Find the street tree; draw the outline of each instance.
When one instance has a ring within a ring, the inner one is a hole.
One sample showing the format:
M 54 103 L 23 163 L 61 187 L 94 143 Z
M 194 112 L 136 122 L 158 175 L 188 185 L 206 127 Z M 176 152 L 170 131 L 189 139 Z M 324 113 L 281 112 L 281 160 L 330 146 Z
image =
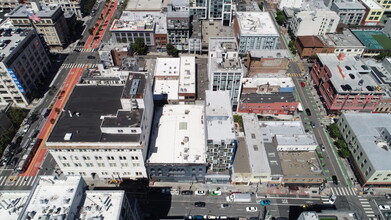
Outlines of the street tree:
M 137 38 L 134 43 L 130 44 L 131 50 L 132 48 L 133 53 L 137 53 L 139 55 L 146 55 L 148 52 L 148 48 L 146 44 L 145 44 L 143 39 Z

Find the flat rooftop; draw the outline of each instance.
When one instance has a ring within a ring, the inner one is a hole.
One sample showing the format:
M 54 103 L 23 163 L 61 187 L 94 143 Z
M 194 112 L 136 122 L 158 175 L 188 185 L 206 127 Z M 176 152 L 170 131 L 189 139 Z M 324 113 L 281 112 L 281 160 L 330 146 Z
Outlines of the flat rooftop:
M 284 74 L 262 74 L 257 78 L 243 78 L 242 80 L 243 84 L 242 87 L 245 88 L 255 88 L 261 85 L 265 85 L 268 84 L 272 86 L 279 86 L 282 88 L 294 88 L 295 86 L 291 77 L 288 77 Z
M 242 116 L 243 120 L 244 128 L 246 136 L 246 140 L 249 157 L 249 162 L 251 169 L 252 173 L 261 174 L 271 174 L 271 169 L 268 160 L 267 155 L 264 144 L 263 138 L 259 127 L 258 120 L 256 114 L 243 114 Z
M 180 62 L 179 89 L 179 93 L 188 93 L 195 94 L 196 92 L 196 84 L 195 86 L 196 78 L 196 77 L 195 56 L 181 56 L 180 58 Z
M 233 172 L 236 173 L 251 173 L 251 168 L 249 162 L 249 155 L 246 143 L 246 139 L 242 137 L 238 137 L 238 143 L 237 150 L 235 155 L 235 159 L 233 165 Z
M 262 58 L 285 58 L 290 59 L 290 55 L 288 50 L 284 49 L 260 49 L 258 50 L 250 50 L 251 57 Z
M 236 14 L 239 25 L 240 32 L 241 36 L 279 36 L 279 33 L 273 21 L 269 12 L 236 12 Z
M 15 191 L 9 190 L 3 190 L 5 191 L 0 191 L 0 202 L 1 200 L 0 209 L 0 215 L 3 219 L 12 220 L 17 220 L 20 216 L 22 212 L 23 208 L 23 207 L 27 205 L 28 198 L 30 194 L 30 191 L 16 190 Z
M 327 34 L 324 36 L 324 40 L 328 42 L 329 45 L 333 45 L 336 47 L 361 47 L 364 49 L 365 47 L 360 41 L 349 29 L 345 29 L 341 34 L 336 33 L 334 34 Z
M 13 61 L 14 60 L 14 56 L 9 56 L 11 55 L 13 51 L 17 51 L 21 48 L 26 48 L 28 44 L 30 44 L 32 40 L 32 39 L 26 37 L 30 35 L 30 33 L 34 31 L 33 29 L 29 28 L 22 28 L 24 29 L 18 28 L 12 28 L 14 29 L 9 29 L 2 31 L 0 31 L 1 36 L 0 39 L 0 61 L 1 61 L 5 62 L 9 60 Z
M 85 187 L 81 184 L 82 178 L 81 176 L 68 176 L 64 179 L 57 179 L 53 176 L 40 176 L 38 183 L 33 190 L 28 202 L 27 206 L 22 215 L 21 219 L 28 219 L 28 216 L 32 213 L 36 213 L 33 217 L 29 219 L 34 220 L 45 219 L 42 217 L 46 216 L 51 219 L 66 219 L 70 218 L 68 215 L 72 206 L 77 206 L 78 202 L 80 202 L 83 196 L 83 193 L 80 193 L 81 187 Z M 52 208 L 52 212 L 48 211 Z M 71 214 L 76 215 L 76 212 Z
M 156 61 L 154 76 L 156 77 L 163 76 L 168 76 L 179 77 L 180 71 L 180 58 L 157 58 Z
M 368 7 L 369 9 L 374 10 L 380 10 L 384 8 L 380 5 L 380 4 L 373 0 L 360 0 L 363 4 L 364 5 Z
M 86 197 L 83 205 L 80 211 L 80 216 L 84 216 L 79 220 L 100 219 L 110 219 L 114 220 L 119 219 L 122 211 L 122 205 L 125 194 L 124 191 L 120 190 L 116 191 L 112 190 L 108 191 L 109 190 L 100 190 L 98 191 L 86 191 Z
M 65 112 L 62 112 L 56 124 L 49 137 L 47 142 L 112 142 L 135 142 L 139 141 L 139 134 L 112 134 L 102 133 L 101 129 L 102 121 L 102 116 L 109 116 L 113 117 L 117 115 L 117 111 L 122 108 L 121 102 L 120 100 L 124 90 L 124 86 L 104 85 L 77 85 L 74 89 L 65 107 L 64 108 Z M 71 140 L 64 140 L 67 133 L 72 133 Z M 141 113 L 138 110 L 134 111 L 135 117 Z M 70 111 L 73 115 L 71 118 L 68 111 Z M 79 112 L 79 116 L 75 115 L 75 112 Z
M 149 163 L 163 163 L 168 164 L 172 163 L 183 164 L 202 164 L 206 163 L 206 143 L 204 107 L 203 105 L 165 105 L 163 108 L 163 112 L 160 118 L 157 137 L 155 146 L 152 146 L 151 153 L 149 160 Z
M 221 21 L 217 21 L 203 20 L 202 23 L 202 44 L 208 44 L 209 42 L 209 38 L 216 37 L 234 37 L 234 32 L 232 27 L 228 26 L 224 26 Z
M 323 65 L 325 65 L 330 69 L 331 75 L 331 81 L 334 87 L 338 93 L 371 93 L 376 92 L 376 86 L 379 86 L 370 75 L 370 68 L 359 58 L 352 56 L 344 56 L 343 60 L 339 60 L 337 55 L 333 54 L 317 54 L 319 59 Z
M 178 100 L 178 86 L 179 88 L 178 80 L 169 80 L 155 79 L 154 82 L 154 89 L 153 94 L 156 95 L 161 95 L 166 94 L 167 96 L 167 100 Z
M 205 110 L 206 110 L 207 131 L 208 135 L 207 136 L 208 140 L 214 140 L 218 141 L 225 140 L 233 140 L 236 138 L 235 134 L 233 117 L 231 104 L 231 100 L 229 91 L 215 91 L 207 90 L 205 95 L 206 99 L 206 106 Z
M 166 20 L 166 16 L 163 12 L 147 11 L 149 12 L 141 11 L 124 11 L 119 19 L 114 21 L 109 31 L 134 31 L 141 32 L 145 31 L 148 32 L 163 33 L 167 33 Z
M 125 12 L 126 11 L 159 11 L 161 10 L 163 6 L 167 5 L 167 1 L 169 0 L 129 0 L 126 6 Z
M 254 93 L 242 94 L 240 98 L 240 99 L 242 103 L 272 103 L 291 102 L 296 102 L 295 95 L 291 92 L 277 92 L 279 93 L 265 94 L 260 94 Z
M 208 64 L 212 66 L 212 68 L 211 66 L 212 71 L 217 71 L 236 72 L 243 72 L 243 69 L 242 64 L 239 57 L 235 58 L 228 59 L 218 58 L 212 57 L 211 60 L 212 62 Z
M 374 49 L 372 50 L 382 49 L 391 50 L 391 39 L 380 30 L 352 30 L 353 33 L 366 48 L 367 49 Z
M 288 177 L 297 176 L 322 176 L 322 171 L 321 166 L 318 162 L 316 152 L 278 152 L 279 157 L 284 176 L 290 176 Z
M 345 1 L 338 2 L 334 2 L 335 5 L 340 9 L 345 9 L 352 10 L 350 9 L 361 10 L 365 10 L 365 8 L 361 3 L 361 2 L 357 0 L 355 1 L 349 1 L 343 0 Z
M 375 170 L 391 170 L 391 164 L 388 159 L 391 158 L 391 146 L 388 144 L 383 144 L 390 141 L 385 139 L 383 141 L 381 132 L 383 131 L 386 133 L 391 133 L 391 114 L 376 114 L 362 113 L 358 114 L 350 113 L 346 113 L 342 115 L 345 117 L 348 124 L 354 134 L 362 147 L 363 151 L 367 156 Z
M 34 11 L 32 9 L 30 6 L 23 4 L 22 5 L 18 5 L 15 9 L 8 13 L 8 17 L 13 18 L 26 18 L 30 15 L 28 14 Z M 55 6 L 43 6 L 41 10 L 35 12 L 36 15 L 41 18 L 51 18 L 55 12 L 59 9 L 61 9 L 61 6 L 59 5 Z

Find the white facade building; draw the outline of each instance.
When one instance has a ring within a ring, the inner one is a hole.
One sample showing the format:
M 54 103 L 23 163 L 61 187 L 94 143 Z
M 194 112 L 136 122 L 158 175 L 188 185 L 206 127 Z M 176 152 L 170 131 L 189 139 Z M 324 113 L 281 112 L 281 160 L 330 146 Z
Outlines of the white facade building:
M 289 8 L 300 8 L 302 6 L 303 2 L 303 0 L 280 0 L 280 2 L 278 4 L 278 9 L 283 11 L 284 7 Z
M 153 98 L 149 79 L 144 74 L 130 74 L 125 85 L 96 85 L 90 86 L 84 85 L 76 86 L 60 118 L 45 144 L 62 171 L 67 175 L 79 174 L 86 178 L 103 178 L 107 180 L 122 178 L 134 179 L 147 177 L 144 163 L 146 159 L 153 114 Z
M 82 19 L 83 17 L 83 15 L 81 9 L 81 5 L 84 5 L 85 0 L 40 0 L 40 2 L 44 3 L 51 6 L 55 6 L 60 5 L 65 14 L 70 14 L 74 13 L 76 15 L 77 19 Z
M 8 105 L 8 103 L 12 103 L 19 107 L 23 108 L 28 106 L 31 100 L 29 95 L 36 89 L 39 83 L 44 81 L 45 78 L 51 67 L 51 63 L 43 44 L 36 31 L 32 29 L 17 30 L 15 29 L 8 29 L 0 39 L 0 106 Z
M 239 44 L 239 54 L 246 54 L 249 50 L 268 49 L 276 49 L 278 43 L 279 37 L 279 33 L 271 16 L 269 12 L 237 12 L 234 21 L 234 27 L 235 35 Z
M 295 14 L 291 22 L 290 27 L 291 31 L 294 36 L 314 36 L 323 35 L 327 33 L 335 33 L 337 26 L 339 22 L 340 18 L 336 12 L 324 9 L 317 9 L 310 11 L 301 11 Z
M 244 68 L 240 60 L 237 50 L 237 46 L 235 38 L 228 37 L 226 38 L 210 38 L 209 41 L 208 68 L 209 84 L 210 82 L 209 89 L 214 91 L 225 90 L 230 91 L 231 102 L 233 111 L 236 111 L 239 99 L 239 95 L 241 90 L 241 83 L 244 72 Z

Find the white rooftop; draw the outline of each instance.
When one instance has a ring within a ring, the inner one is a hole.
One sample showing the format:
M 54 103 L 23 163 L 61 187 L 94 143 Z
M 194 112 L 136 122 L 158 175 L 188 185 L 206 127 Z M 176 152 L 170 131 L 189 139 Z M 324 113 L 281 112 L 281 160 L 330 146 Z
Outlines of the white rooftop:
M 180 58 L 157 58 L 156 61 L 154 77 L 165 76 L 172 76 L 179 77 L 180 65 Z
M 178 80 L 169 80 L 155 79 L 154 84 L 154 90 L 153 94 L 156 95 L 167 94 L 167 100 L 178 100 L 178 89 L 179 85 L 178 84 Z
M 167 33 L 166 22 L 166 15 L 161 12 L 155 12 L 151 11 L 147 12 L 143 11 L 124 11 L 119 19 L 114 21 L 110 29 L 112 31 L 148 31 L 158 33 Z
M 248 148 L 249 160 L 250 167 L 253 174 L 256 173 L 270 174 L 271 170 L 265 148 L 262 135 L 260 132 L 258 120 L 256 114 L 242 114 L 243 119 L 244 129 L 245 130 L 247 147 Z
M 380 4 L 373 0 L 360 0 L 362 3 L 370 9 L 373 10 L 373 9 L 378 10 L 384 9 L 383 8 Z
M 164 0 L 129 0 L 126 6 L 126 11 L 160 11 L 162 7 L 163 5 L 164 7 Z M 167 4 L 166 2 L 165 4 Z
M 331 81 L 335 89 L 340 93 L 367 93 L 375 91 L 378 85 L 371 76 L 369 67 L 359 58 L 352 56 L 347 55 L 342 59 L 338 59 L 338 56 L 332 53 L 328 54 L 321 54 L 317 53 L 318 57 L 323 65 L 325 65 L 330 69 L 331 75 Z
M 194 93 L 196 92 L 196 88 L 195 84 L 196 80 L 195 63 L 195 56 L 181 56 L 180 61 L 180 68 L 179 89 L 179 93 Z
M 205 126 L 204 122 L 205 118 L 204 113 L 204 105 L 165 105 L 158 126 L 158 132 L 155 145 L 152 149 L 152 153 L 149 160 L 149 163 L 183 163 L 202 164 L 206 163 L 206 145 Z
M 283 88 L 286 88 L 295 87 L 295 86 L 291 77 L 288 77 L 284 74 L 259 74 L 259 78 L 243 78 L 242 80 L 243 84 L 243 88 L 255 88 L 261 85 L 270 84 L 268 85 L 275 86 L 279 86 Z
M 106 219 L 115 220 L 120 219 L 121 210 L 124 197 L 125 196 L 124 191 L 117 191 L 111 190 L 109 191 L 86 191 L 86 197 L 83 205 L 80 212 L 80 220 L 91 220 L 96 218 L 97 220 Z
M 360 113 L 346 113 L 342 115 L 345 117 L 348 124 L 361 146 L 365 154 L 366 154 L 375 170 L 391 170 L 391 163 L 389 162 L 391 157 L 391 146 L 386 142 L 390 143 L 390 139 L 391 127 L 391 114 L 382 114 Z M 382 138 L 382 131 L 384 131 L 383 138 Z
M 215 91 L 207 90 L 205 95 L 206 103 L 206 109 L 207 131 L 207 140 L 214 140 L 217 142 L 221 142 L 221 140 L 232 140 L 236 138 L 235 134 L 233 117 L 231 104 L 231 100 L 229 91 Z
M 271 17 L 269 12 L 236 12 L 236 15 L 238 19 L 241 36 L 256 35 L 262 36 L 269 35 L 273 36 L 277 35 L 278 36 L 279 34 L 275 25 L 272 18 Z
M 76 215 L 75 211 L 76 205 L 74 204 L 79 204 L 83 196 L 83 188 L 81 176 L 68 176 L 64 179 L 57 179 L 53 176 L 41 176 L 36 186 L 33 190 L 30 199 L 26 208 L 22 214 L 22 219 L 27 219 L 29 215 L 31 220 L 36 220 L 41 219 L 45 216 L 49 216 L 51 220 L 52 219 L 69 219 Z M 71 208 L 75 209 L 75 210 L 70 210 Z
M 13 220 L 17 220 L 22 212 L 23 208 L 26 204 L 30 193 L 30 191 L 14 190 L 16 191 L 0 191 L 0 215 L 2 219 Z

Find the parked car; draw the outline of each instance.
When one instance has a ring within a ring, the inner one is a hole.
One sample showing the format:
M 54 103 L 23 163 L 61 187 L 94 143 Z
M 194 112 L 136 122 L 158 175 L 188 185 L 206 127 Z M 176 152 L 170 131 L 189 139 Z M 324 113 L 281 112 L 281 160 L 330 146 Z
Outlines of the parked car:
M 332 178 L 333 183 L 336 185 L 338 185 L 338 179 L 336 175 L 333 175 Z
M 204 218 L 205 219 L 211 220 L 216 219 L 217 219 L 217 217 L 212 215 L 205 215 Z
M 197 190 L 196 192 L 195 190 L 195 195 L 197 195 L 201 196 L 206 195 L 206 192 L 203 190 Z
M 31 125 L 26 124 L 23 128 L 22 132 L 25 133 L 27 132 L 30 126 Z
M 380 211 L 387 211 L 391 210 L 391 209 L 390 205 L 380 205 L 378 206 Z
M 386 199 L 391 199 L 391 194 L 385 194 Z
M 221 204 L 220 207 L 223 208 L 228 208 L 229 206 L 229 204 L 225 203 L 223 204 Z
M 193 191 L 189 190 L 183 190 L 185 191 L 181 191 L 181 195 L 193 195 Z
M 196 207 L 205 207 L 206 203 L 205 205 L 205 202 L 195 202 L 194 205 Z
M 217 196 L 218 196 L 222 194 L 222 192 L 218 190 L 216 190 L 209 193 L 212 195 Z
M 96 57 L 94 56 L 89 56 L 86 58 L 91 59 L 96 59 Z
M 335 202 L 337 197 L 335 196 L 337 195 L 331 195 L 329 198 L 329 202 L 332 206 Z
M 272 204 L 271 203 L 271 201 L 269 200 L 262 200 L 260 203 L 260 205 L 265 206 Z
M 325 148 L 323 144 L 319 144 L 320 148 L 322 152 L 325 152 Z
M 300 82 L 301 86 L 301 87 L 305 87 L 305 83 L 304 82 Z
M 76 49 L 75 48 L 74 52 L 82 52 L 80 50 Z
M 311 116 L 311 112 L 309 108 L 306 108 L 305 110 L 307 115 L 310 116 Z
M 257 207 L 246 207 L 246 211 L 249 212 L 257 212 L 258 211 Z
M 168 188 L 163 188 L 161 191 L 162 194 L 171 194 L 171 190 Z

